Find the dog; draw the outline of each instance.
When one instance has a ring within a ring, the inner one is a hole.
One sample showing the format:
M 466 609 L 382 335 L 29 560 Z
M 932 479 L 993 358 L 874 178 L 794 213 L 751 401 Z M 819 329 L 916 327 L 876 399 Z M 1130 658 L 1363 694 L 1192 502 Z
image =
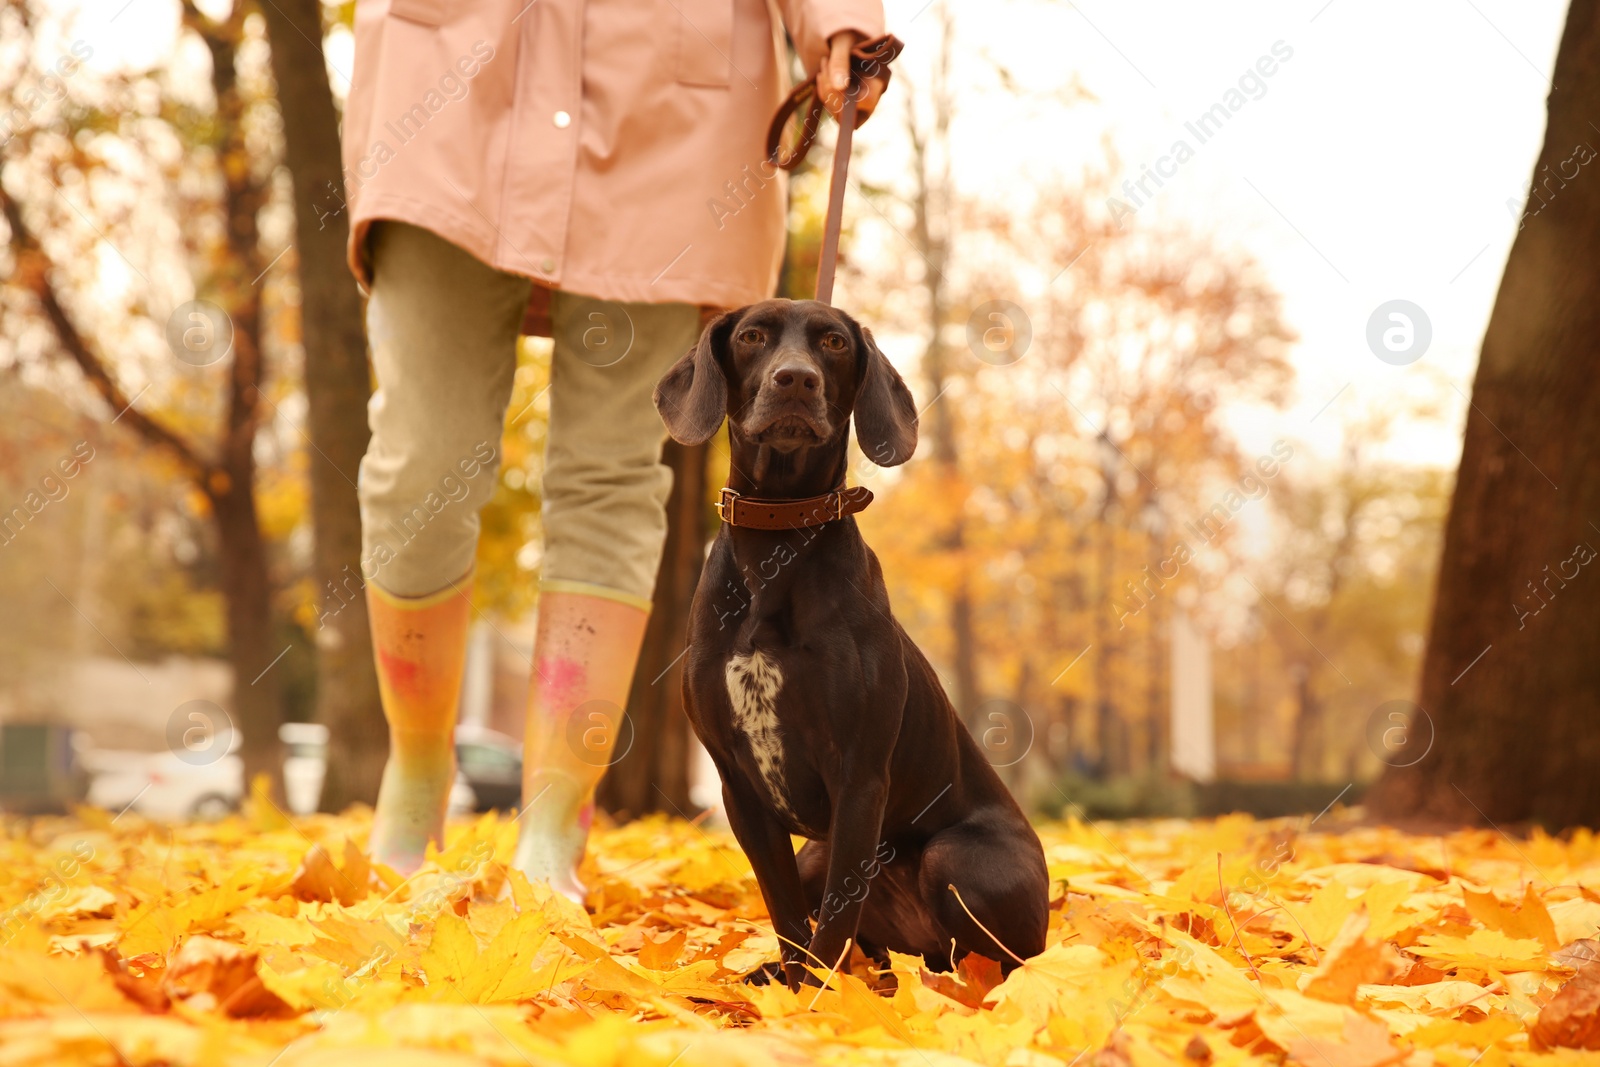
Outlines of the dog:
M 774 299 L 721 314 L 658 383 L 653 398 L 671 436 L 685 446 L 705 443 L 728 421 L 732 471 L 717 508 L 725 521 L 713 543 L 691 609 L 682 691 L 689 720 L 719 771 L 730 826 L 749 860 L 780 941 L 782 975 L 791 988 L 817 981 L 805 964 L 824 970 L 840 965 L 851 942 L 880 963 L 890 950 L 921 955 L 930 968 L 949 971 L 969 952 L 996 960 L 1005 973 L 1045 948 L 1049 881 L 1039 838 L 952 706 L 929 662 L 892 616 L 880 565 L 852 518 L 872 497 L 863 487 L 844 489 L 851 419 L 863 453 L 880 467 L 905 463 L 916 447 L 918 414 L 910 391 L 862 325 L 826 303 Z M 808 838 L 796 856 L 790 834 Z

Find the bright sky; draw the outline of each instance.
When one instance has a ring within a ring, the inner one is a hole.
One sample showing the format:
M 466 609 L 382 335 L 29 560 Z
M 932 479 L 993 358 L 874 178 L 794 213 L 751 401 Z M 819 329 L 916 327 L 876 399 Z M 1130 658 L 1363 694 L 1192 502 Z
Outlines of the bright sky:
M 965 190 L 1002 189 L 1035 173 L 1074 173 L 1098 157 L 1100 136 L 1109 131 L 1132 179 L 1182 137 L 1197 150 L 1128 226 L 1169 217 L 1252 253 L 1285 299 L 1286 320 L 1302 337 L 1294 353 L 1299 393 L 1289 412 L 1232 411 L 1232 421 L 1247 449 L 1264 450 L 1278 435 L 1306 441 L 1326 455 L 1338 446 L 1342 420 L 1399 395 L 1436 397 L 1447 417 L 1416 424 L 1399 436 L 1391 453 L 1418 462 L 1453 466 L 1477 354 L 1545 125 L 1545 96 L 1567 5 L 1540 0 L 1309 0 L 1222 3 L 1011 0 L 957 5 L 958 85 L 992 84 L 980 55 L 1003 61 L 1027 88 L 1044 95 L 1078 77 L 1099 102 L 1023 107 L 997 90 L 964 92 L 958 99 L 956 176 Z M 1419 305 L 1431 321 L 1432 342 L 1420 361 L 1399 367 L 1380 361 L 1366 344 L 1367 321 L 1379 305 L 1396 298 Z M 1218 102 L 1276 44 L 1293 51 L 1219 133 L 1202 144 L 1183 127 Z M 938 22 L 922 0 L 888 0 L 889 27 L 909 45 L 902 63 L 912 70 L 938 46 Z M 890 150 L 896 123 L 864 128 L 861 143 Z

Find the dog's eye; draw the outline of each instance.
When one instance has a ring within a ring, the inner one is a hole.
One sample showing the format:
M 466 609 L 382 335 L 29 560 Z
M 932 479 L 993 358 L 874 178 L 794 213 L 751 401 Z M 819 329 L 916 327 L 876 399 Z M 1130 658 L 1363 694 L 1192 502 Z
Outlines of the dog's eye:
M 827 334 L 821 340 L 821 346 L 828 351 L 841 351 L 845 349 L 847 345 L 846 339 L 842 335 L 836 334 Z
M 758 329 L 749 329 L 741 333 L 738 339 L 741 343 L 746 344 L 754 345 L 762 343 L 764 336 L 762 332 Z

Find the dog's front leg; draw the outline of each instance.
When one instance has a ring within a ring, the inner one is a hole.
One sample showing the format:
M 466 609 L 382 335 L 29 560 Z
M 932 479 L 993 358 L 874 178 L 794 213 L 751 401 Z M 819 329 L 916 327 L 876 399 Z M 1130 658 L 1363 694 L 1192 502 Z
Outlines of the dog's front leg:
M 790 835 L 752 791 L 724 772 L 723 798 L 731 829 L 749 861 L 778 936 L 785 980 L 792 989 L 797 989 L 805 974 L 804 963 L 811 936 L 804 895 Z
M 829 858 L 822 902 L 810 948 L 815 961 L 831 968 L 840 962 L 847 943 L 855 938 L 864 902 L 885 857 L 882 851 L 881 830 L 888 791 L 886 776 L 877 776 L 845 786 L 834 800 L 829 839 Z

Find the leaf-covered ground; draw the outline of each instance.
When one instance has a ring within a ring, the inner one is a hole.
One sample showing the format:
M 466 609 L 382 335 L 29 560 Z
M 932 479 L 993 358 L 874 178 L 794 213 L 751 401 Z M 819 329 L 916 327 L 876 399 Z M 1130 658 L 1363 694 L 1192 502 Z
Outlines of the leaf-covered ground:
M 749 867 L 729 835 L 679 821 L 651 820 L 595 831 L 589 916 L 507 870 L 516 826 L 493 817 L 452 827 L 449 848 L 407 882 L 369 867 L 358 848 L 368 829 L 363 815 L 289 821 L 267 814 L 177 829 L 94 813 L 13 824 L 0 844 L 0 1064 L 338 1065 L 549 1064 L 708 1067 L 767 1064 L 1064 1065 L 1291 1063 L 1317 1067 L 1563 1063 L 1596 1057 L 1577 1048 L 1600 1045 L 1600 942 L 1600 848 L 1591 834 L 1513 840 L 1489 830 L 1423 838 L 1370 827 L 1306 833 L 1306 820 L 1060 824 L 1042 828 L 1054 893 L 1048 951 L 1000 982 L 998 966 L 973 959 L 956 975 L 927 973 L 919 960 L 897 957 L 886 976 L 862 960 L 801 993 L 742 980 L 777 952 Z

